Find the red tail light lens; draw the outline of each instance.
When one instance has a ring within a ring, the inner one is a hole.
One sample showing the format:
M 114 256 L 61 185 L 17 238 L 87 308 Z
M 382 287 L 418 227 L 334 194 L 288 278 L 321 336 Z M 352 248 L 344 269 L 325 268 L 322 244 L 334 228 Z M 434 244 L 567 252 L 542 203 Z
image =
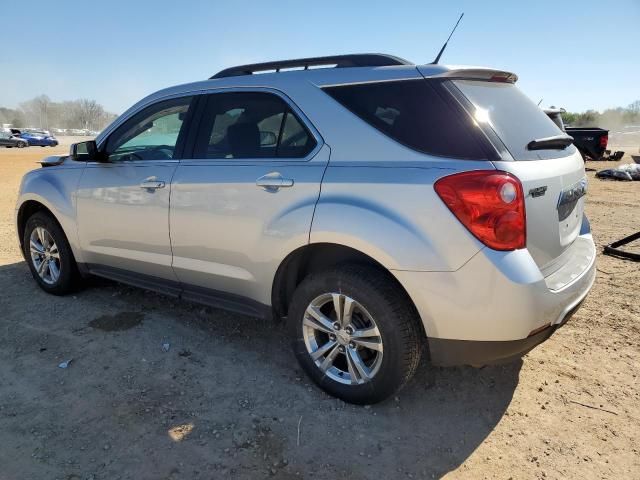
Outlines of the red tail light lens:
M 600 147 L 605 148 L 607 147 L 608 143 L 608 135 L 604 135 L 600 137 Z
M 523 189 L 519 179 L 505 172 L 497 171 L 472 171 L 452 175 L 439 179 L 434 186 L 436 192 L 447 206 L 458 219 L 476 238 L 489 247 L 496 250 L 514 250 L 526 247 L 526 221 Z

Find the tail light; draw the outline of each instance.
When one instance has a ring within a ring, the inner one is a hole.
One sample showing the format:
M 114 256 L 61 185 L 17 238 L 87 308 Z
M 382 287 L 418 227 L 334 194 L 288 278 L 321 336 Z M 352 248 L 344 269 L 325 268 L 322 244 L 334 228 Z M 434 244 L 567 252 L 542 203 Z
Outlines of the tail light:
M 605 148 L 607 147 L 608 143 L 608 135 L 604 135 L 600 137 L 600 147 Z
M 473 171 L 460 173 L 440 178 L 434 185 L 435 191 L 460 222 L 482 243 L 495 250 L 514 250 L 526 247 L 526 221 L 523 189 L 521 183 L 516 177 L 505 172 L 494 171 Z

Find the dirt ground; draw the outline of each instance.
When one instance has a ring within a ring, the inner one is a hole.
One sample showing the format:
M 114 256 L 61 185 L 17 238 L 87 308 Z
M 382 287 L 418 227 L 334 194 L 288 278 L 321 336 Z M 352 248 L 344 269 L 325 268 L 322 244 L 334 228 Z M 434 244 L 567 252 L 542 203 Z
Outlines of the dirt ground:
M 577 478 L 640 478 L 640 338 L 640 264 L 599 255 L 596 286 L 576 315 L 547 342 L 516 363 L 496 367 L 439 369 L 423 364 L 413 381 L 393 399 L 372 407 L 355 407 L 329 397 L 310 384 L 299 368 L 287 344 L 284 326 L 176 301 L 155 294 L 109 282 L 94 282 L 73 296 L 58 298 L 39 291 L 19 252 L 13 222 L 15 200 L 22 173 L 38 166 L 33 162 L 55 149 L 0 150 L 0 479 L 127 479 L 310 478 L 330 479 L 401 478 Z M 590 186 L 587 207 L 598 248 L 640 229 L 640 182 L 604 182 L 589 172 Z M 69 368 L 61 369 L 58 364 L 71 358 Z

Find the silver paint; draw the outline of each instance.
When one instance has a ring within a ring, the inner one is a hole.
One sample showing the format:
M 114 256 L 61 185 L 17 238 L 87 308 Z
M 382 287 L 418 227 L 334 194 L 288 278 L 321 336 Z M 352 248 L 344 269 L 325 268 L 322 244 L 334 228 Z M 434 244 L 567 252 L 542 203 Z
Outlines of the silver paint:
M 454 160 L 422 154 L 398 144 L 365 123 L 320 90 L 318 86 L 441 76 L 451 78 L 465 75 L 465 68 L 436 65 L 308 70 L 208 80 L 164 89 L 139 101 L 97 137 L 100 146 L 115 129 L 135 113 L 159 100 L 195 94 L 231 91 L 268 91 L 282 96 L 309 127 L 319 145 L 306 159 L 192 160 L 128 162 L 112 164 L 53 159 L 46 162 L 50 166 L 26 174 L 20 189 L 17 209 L 32 200 L 48 208 L 64 229 L 77 262 L 99 264 L 240 295 L 269 306 L 274 276 L 283 259 L 294 250 L 313 243 L 331 243 L 350 247 L 370 256 L 397 278 L 416 306 L 429 337 L 474 340 L 509 340 L 525 338 L 532 329 L 557 321 L 589 292 L 595 273 L 593 238 L 583 213 L 584 198 L 579 199 L 569 218 L 558 223 L 557 204 L 560 192 L 584 178 L 584 164 L 578 154 L 552 160 L 495 162 Z M 544 184 L 549 188 L 544 197 L 526 197 L 527 249 L 501 253 L 485 247 L 458 222 L 433 190 L 433 182 L 445 175 L 482 168 L 509 171 L 521 180 L 525 192 Z M 492 75 L 493 70 L 473 68 L 467 72 L 475 76 Z

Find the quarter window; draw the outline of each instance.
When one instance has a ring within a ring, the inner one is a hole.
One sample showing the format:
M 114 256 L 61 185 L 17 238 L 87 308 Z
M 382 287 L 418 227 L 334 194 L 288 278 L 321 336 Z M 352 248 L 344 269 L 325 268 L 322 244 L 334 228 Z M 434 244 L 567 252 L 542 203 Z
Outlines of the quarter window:
M 406 80 L 326 87 L 323 90 L 345 107 L 366 122 L 394 140 L 417 151 L 440 156 L 470 159 L 487 158 L 477 134 L 477 128 L 470 117 L 452 106 L 444 100 L 443 96 L 447 95 L 439 85 L 431 85 L 427 80 Z
M 163 160 L 174 159 L 176 155 L 176 147 L 192 97 L 183 97 L 157 103 L 145 109 L 128 120 L 109 137 L 105 150 L 109 161 Z
M 258 92 L 233 92 L 209 95 L 194 154 L 195 158 L 220 159 L 273 158 L 283 157 L 290 158 L 303 158 L 316 146 L 315 140 L 302 123 L 281 98 L 273 94 Z

